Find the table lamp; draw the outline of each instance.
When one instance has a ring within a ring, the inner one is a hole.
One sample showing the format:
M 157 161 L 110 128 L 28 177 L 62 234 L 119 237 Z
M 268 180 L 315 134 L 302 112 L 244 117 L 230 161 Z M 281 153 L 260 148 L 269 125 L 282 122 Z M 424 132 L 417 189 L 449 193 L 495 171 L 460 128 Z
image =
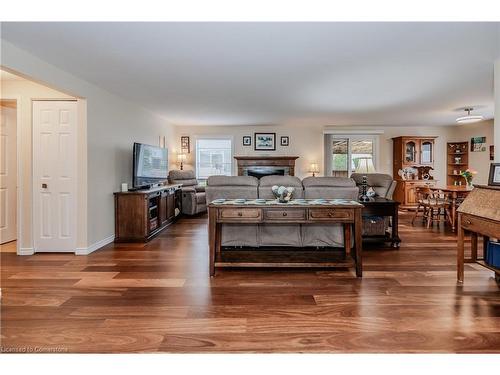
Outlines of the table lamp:
M 183 164 L 186 160 L 187 159 L 186 154 L 182 153 L 180 153 L 177 155 L 178 161 L 180 164 L 180 170 L 183 170 Z
M 317 163 L 312 163 L 310 164 L 309 173 L 312 173 L 312 176 L 315 177 L 315 174 L 318 173 L 319 173 L 319 167 Z
M 362 191 L 359 200 L 366 203 L 370 199 L 367 195 L 367 173 L 374 173 L 375 171 L 372 158 L 358 158 L 358 164 L 356 168 L 356 172 L 363 175 L 362 178 Z

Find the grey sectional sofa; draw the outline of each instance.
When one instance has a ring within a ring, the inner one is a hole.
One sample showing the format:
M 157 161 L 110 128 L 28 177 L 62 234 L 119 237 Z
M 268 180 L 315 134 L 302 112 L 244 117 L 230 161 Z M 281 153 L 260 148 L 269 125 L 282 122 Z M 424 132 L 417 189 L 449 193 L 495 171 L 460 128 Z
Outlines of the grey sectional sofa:
M 320 198 L 333 199 L 337 198 L 350 199 L 357 199 L 359 191 L 354 181 L 350 178 L 332 177 L 309 177 L 301 181 L 298 177 L 288 176 L 267 176 L 259 179 L 249 176 L 213 176 L 208 178 L 206 190 L 207 203 L 219 198 L 230 199 L 240 198 L 251 199 L 261 198 L 268 199 L 274 199 L 271 189 L 273 185 L 293 186 L 295 189 L 294 198 L 304 198 L 309 199 Z M 302 225 L 298 224 L 290 225 L 283 225 L 261 224 L 240 226 L 236 224 L 222 224 L 222 246 L 243 246 L 258 247 L 262 246 L 325 247 L 343 247 L 343 231 L 341 225 L 328 225 L 314 224 Z

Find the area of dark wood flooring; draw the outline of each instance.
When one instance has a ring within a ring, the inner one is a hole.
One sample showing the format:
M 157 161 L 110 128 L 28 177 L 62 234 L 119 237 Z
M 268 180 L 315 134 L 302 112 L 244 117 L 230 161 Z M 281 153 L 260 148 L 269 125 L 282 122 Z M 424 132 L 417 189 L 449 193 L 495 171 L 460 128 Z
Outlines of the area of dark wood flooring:
M 159 237 L 146 244 L 111 244 L 87 256 L 63 254 L 37 254 L 33 256 L 17 256 L 12 252 L 1 252 L 1 345 L 3 351 L 33 348 L 42 352 L 318 352 L 500 352 L 500 291 L 491 272 L 476 265 L 466 264 L 465 285 L 456 284 L 456 236 L 447 229 L 435 226 L 428 231 L 421 224 L 411 227 L 409 215 L 402 213 L 400 226 L 401 248 L 397 250 L 378 245 L 366 247 L 364 254 L 364 277 L 359 280 L 351 269 L 254 269 L 220 270 L 212 280 L 208 275 L 207 217 L 182 218 Z

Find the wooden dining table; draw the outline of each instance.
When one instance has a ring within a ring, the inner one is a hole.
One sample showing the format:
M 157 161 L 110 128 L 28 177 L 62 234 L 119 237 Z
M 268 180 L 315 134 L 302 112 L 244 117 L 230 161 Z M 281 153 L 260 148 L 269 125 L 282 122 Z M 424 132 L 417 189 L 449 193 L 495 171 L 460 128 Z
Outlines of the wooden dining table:
M 457 200 L 460 198 L 464 198 L 471 192 L 473 188 L 466 185 L 461 185 L 457 186 L 453 185 L 449 185 L 444 187 L 440 186 L 434 186 L 429 188 L 433 191 L 442 191 L 448 194 L 451 200 L 451 211 L 452 231 L 456 231 L 457 217 L 457 207 L 458 209 Z

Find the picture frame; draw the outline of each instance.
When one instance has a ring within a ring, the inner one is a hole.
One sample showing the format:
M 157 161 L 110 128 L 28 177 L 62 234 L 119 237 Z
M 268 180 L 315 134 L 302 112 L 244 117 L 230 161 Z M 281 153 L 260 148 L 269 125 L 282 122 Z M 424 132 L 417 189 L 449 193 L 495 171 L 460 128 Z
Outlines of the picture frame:
M 257 151 L 275 151 L 276 149 L 276 133 L 254 133 L 254 150 Z
M 471 140 L 471 147 L 470 151 L 473 152 L 481 152 L 486 151 L 486 137 L 481 137 L 472 137 Z
M 181 153 L 187 154 L 190 153 L 190 140 L 189 136 L 181 136 Z
M 243 146 L 251 146 L 251 136 L 243 136 L 243 140 L 242 142 Z
M 490 161 L 493 161 L 494 159 L 494 145 L 490 145 L 489 147 L 490 157 L 489 156 Z
M 280 145 L 283 146 L 289 146 L 289 136 L 281 136 L 280 139 Z
M 491 163 L 490 166 L 489 178 L 488 185 L 491 186 L 500 186 L 500 163 Z

